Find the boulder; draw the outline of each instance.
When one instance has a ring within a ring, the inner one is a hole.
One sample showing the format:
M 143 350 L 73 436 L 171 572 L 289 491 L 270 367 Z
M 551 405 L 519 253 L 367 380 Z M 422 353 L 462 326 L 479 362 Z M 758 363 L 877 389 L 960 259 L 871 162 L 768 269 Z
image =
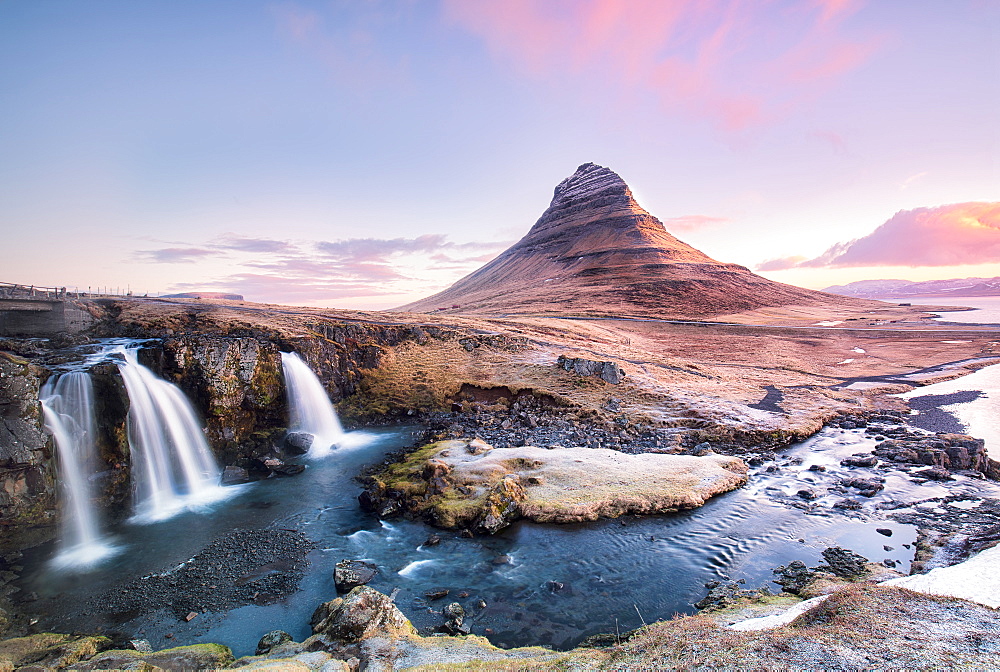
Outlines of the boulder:
M 292 641 L 292 637 L 289 633 L 279 630 L 273 630 L 264 635 L 259 641 L 256 648 L 256 655 L 263 655 L 268 653 L 274 648 L 284 643 Z
M 441 631 L 453 635 L 466 635 L 470 633 L 471 629 L 465 622 L 466 613 L 464 608 L 458 602 L 454 602 L 447 605 L 442 612 L 446 619 L 445 623 L 441 627 Z
M 850 550 L 839 547 L 831 547 L 824 550 L 822 554 L 829 570 L 839 577 L 851 579 L 865 576 L 871 572 L 867 569 L 868 559 Z
M 783 591 L 794 594 L 797 594 L 813 581 L 815 580 L 815 573 L 809 570 L 803 562 L 795 560 L 785 566 L 780 566 L 771 571 L 778 577 L 772 581 L 781 586 Z
M 250 477 L 248 471 L 244 468 L 236 466 L 226 466 L 222 474 L 220 481 L 221 485 L 233 485 L 246 483 L 250 481 Z
M 417 631 L 399 610 L 389 597 L 366 586 L 360 586 L 350 591 L 345 597 L 333 600 L 320 606 L 314 616 L 323 616 L 313 624 L 313 633 L 326 635 L 336 641 L 346 643 L 355 643 L 374 636 L 392 639 L 415 635 Z
M 311 434 L 306 432 L 289 432 L 284 439 L 284 449 L 287 454 L 292 455 L 299 455 L 306 454 L 312 446 L 315 437 Z
M 864 454 L 856 454 L 840 461 L 842 466 L 866 467 L 873 467 L 878 463 L 878 459 L 875 455 L 868 453 Z
M 557 366 L 582 376 L 591 376 L 600 378 L 610 384 L 620 384 L 626 375 L 625 371 L 612 361 L 597 361 L 580 358 L 570 358 L 560 355 L 557 361 Z
M 914 471 L 911 475 L 929 480 L 942 481 L 953 480 L 950 472 L 943 467 L 937 465 Z
M 379 573 L 376 565 L 365 561 L 344 559 L 335 565 L 334 578 L 335 587 L 338 593 L 346 593 L 357 587 L 368 583 Z
M 282 464 L 272 468 L 272 472 L 279 476 L 291 476 L 300 474 L 306 469 L 306 465 L 296 464 Z

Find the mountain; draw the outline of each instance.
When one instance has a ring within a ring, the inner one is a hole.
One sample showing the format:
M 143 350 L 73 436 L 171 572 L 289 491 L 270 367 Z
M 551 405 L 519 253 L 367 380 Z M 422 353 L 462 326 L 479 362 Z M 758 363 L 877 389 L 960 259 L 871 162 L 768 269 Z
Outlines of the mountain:
M 971 278 L 923 281 L 893 280 L 865 280 L 829 287 L 822 291 L 848 296 L 863 298 L 912 298 L 1000 296 L 1000 276 L 992 278 Z
M 638 205 L 626 183 L 612 170 L 587 162 L 556 187 L 550 206 L 521 240 L 490 262 L 443 291 L 395 310 L 426 313 L 446 308 L 450 312 L 497 315 L 510 314 L 577 314 L 696 318 L 747 311 L 767 306 L 802 305 L 830 305 L 859 306 L 858 301 L 774 282 L 754 274 L 742 266 L 719 262 L 669 234 L 661 222 Z

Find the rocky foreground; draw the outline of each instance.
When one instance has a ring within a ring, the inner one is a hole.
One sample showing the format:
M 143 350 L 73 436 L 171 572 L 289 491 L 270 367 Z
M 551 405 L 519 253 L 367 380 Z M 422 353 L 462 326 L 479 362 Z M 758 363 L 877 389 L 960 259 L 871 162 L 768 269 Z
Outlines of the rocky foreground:
M 561 653 L 541 648 L 498 649 L 478 635 L 421 637 L 388 597 L 363 585 L 319 606 L 312 618 L 313 636 L 297 643 L 286 633 L 276 630 L 263 635 L 255 655 L 236 659 L 227 647 L 210 643 L 154 651 L 138 639 L 127 648 L 116 648 L 107 637 L 40 634 L 0 641 L 0 667 L 11 670 L 86 670 L 109 669 L 156 670 L 260 669 L 304 670 L 496 669 L 638 670 L 688 668 L 736 669 L 777 668 L 844 669 L 898 668 L 915 669 L 944 668 L 993 669 L 999 652 L 1000 619 L 996 610 L 965 600 L 927 595 L 876 583 L 864 567 L 852 569 L 849 557 L 828 567 L 827 597 L 786 624 L 766 630 L 741 630 L 725 626 L 735 618 L 787 608 L 795 600 L 765 595 L 739 597 L 719 610 L 658 623 L 627 633 L 609 633 L 598 645 Z M 461 624 L 465 612 L 455 603 L 444 610 L 451 624 Z M 854 575 L 839 577 L 831 572 L 845 568 Z
M 223 466 L 250 469 L 279 451 L 287 415 L 280 375 L 280 351 L 296 351 L 317 373 L 345 418 L 354 423 L 413 420 L 426 424 L 425 445 L 448 441 L 401 460 L 397 495 L 383 500 L 427 515 L 485 532 L 516 516 L 566 515 L 577 503 L 562 501 L 546 488 L 587 487 L 594 500 L 567 515 L 583 518 L 630 510 L 684 508 L 742 481 L 741 467 L 787 469 L 781 451 L 831 422 L 867 423 L 879 445 L 856 459 L 848 482 L 818 474 L 806 492 L 788 497 L 795 506 L 863 515 L 881 495 L 885 469 L 901 470 L 914 479 L 996 477 L 996 468 L 979 441 L 955 433 L 955 426 L 924 434 L 898 422 L 906 404 L 884 394 L 959 375 L 997 361 L 995 333 L 977 329 L 928 333 L 914 310 L 897 306 L 830 310 L 821 316 L 859 329 L 813 328 L 815 310 L 796 317 L 807 329 L 616 320 L 512 319 L 336 312 L 218 301 L 133 299 L 90 304 L 96 322 L 92 333 L 57 342 L 10 339 L 0 342 L 0 498 L 5 544 L 1 580 L 14 580 L 21 569 L 18 548 L 50 538 L 55 530 L 55 467 L 50 441 L 41 428 L 36 391 L 68 356 L 66 348 L 99 336 L 150 338 L 143 361 L 186 391 L 206 420 L 208 436 Z M 356 658 L 362 666 L 388 665 L 376 641 L 391 642 L 397 665 L 497 658 L 481 665 L 519 666 L 621 669 L 669 666 L 755 666 L 763 660 L 794 666 L 920 665 L 907 641 L 926 642 L 936 661 L 982 663 L 994 627 L 990 609 L 862 584 L 830 600 L 844 609 L 821 611 L 771 633 L 734 633 L 706 615 L 657 624 L 608 650 L 503 652 L 476 638 L 365 635 L 373 642 L 316 639 L 260 655 L 289 658 L 314 669 Z M 105 654 L 128 642 L 34 634 L 3 649 L 12 667 L 88 666 L 187 669 L 230 666 L 224 647 Z M 104 426 L 100 440 L 104 504 L 120 515 L 127 502 L 129 476 L 125 399 L 113 365 L 93 372 Z M 919 561 L 951 563 L 988 543 L 991 505 L 985 504 L 966 516 L 937 514 L 934 508 L 898 510 L 898 517 L 926 531 Z M 688 483 L 669 485 L 673 466 L 648 484 L 626 475 L 634 500 L 599 460 L 607 454 L 634 475 L 648 464 L 705 464 L 709 491 Z M 179 610 L 242 604 L 254 597 L 222 578 L 225 595 L 197 594 Z M 294 588 L 299 542 L 288 539 L 288 576 L 268 589 L 277 597 Z M 467 503 L 502 486 L 512 497 L 497 509 Z M 922 618 L 951 619 L 951 630 L 924 631 Z M 204 583 L 197 563 L 177 581 Z M 741 319 L 759 322 L 779 318 L 758 313 Z M 665 487 L 671 497 L 655 499 Z

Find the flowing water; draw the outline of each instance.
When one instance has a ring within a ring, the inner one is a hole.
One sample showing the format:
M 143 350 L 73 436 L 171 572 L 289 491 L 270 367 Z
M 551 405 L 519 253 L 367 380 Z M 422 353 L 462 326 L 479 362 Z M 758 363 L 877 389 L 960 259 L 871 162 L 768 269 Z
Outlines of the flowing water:
M 344 443 L 345 435 L 334 408 L 318 377 L 296 353 L 282 352 L 281 357 L 291 415 L 290 431 L 310 433 L 314 438 L 313 443 L 309 450 L 309 457 L 323 457 L 329 455 L 333 449 Z
M 220 472 L 193 408 L 179 388 L 157 376 L 138 361 L 138 348 L 121 345 L 116 351 L 124 356 L 124 361 L 119 363 L 119 369 L 129 396 L 128 434 L 132 463 L 132 472 L 136 487 L 136 520 L 149 522 L 166 519 L 185 509 L 198 508 L 232 495 L 234 491 L 219 486 Z
M 61 484 L 62 510 L 60 552 L 52 561 L 57 568 L 88 567 L 115 553 L 118 549 L 101 536 L 99 516 L 93 504 L 93 493 L 89 479 L 93 475 L 96 455 L 92 384 L 89 374 L 81 371 L 72 371 L 50 378 L 39 393 L 47 430 L 52 433 L 57 448 L 59 480 Z
M 104 628 L 150 639 L 155 648 L 200 641 L 226 642 L 238 655 L 252 653 L 258 639 L 270 629 L 284 629 L 300 641 L 310 634 L 308 621 L 316 605 L 335 596 L 331 575 L 335 563 L 346 558 L 374 561 L 380 572 L 370 586 L 386 593 L 399 589 L 396 602 L 419 628 L 442 623 L 441 607 L 457 600 L 470 612 L 473 631 L 503 645 L 543 644 L 563 649 L 594 633 L 625 631 L 651 621 L 693 611 L 692 603 L 704 596 L 706 580 L 745 579 L 749 588 L 769 584 L 773 567 L 798 559 L 813 567 L 821 562 L 821 551 L 832 544 L 850 548 L 876 561 L 889 560 L 907 571 L 916 531 L 910 526 L 855 514 L 834 513 L 822 503 L 814 514 L 797 507 L 794 492 L 805 485 L 820 488 L 851 470 L 838 464 L 848 454 L 871 449 L 875 441 L 859 430 L 828 429 L 784 454 L 776 474 L 757 469 L 748 487 L 717 497 L 697 510 L 670 515 L 635 517 L 569 525 L 516 524 L 493 537 L 466 538 L 405 519 L 382 522 L 358 508 L 359 485 L 351 478 L 365 465 L 379 462 L 386 453 L 412 442 L 412 430 L 397 428 L 350 433 L 355 448 L 335 450 L 327 459 L 311 461 L 299 477 L 269 479 L 246 486 L 241 497 L 209 506 L 210 516 L 187 511 L 155 525 L 121 525 L 115 532 L 131 551 L 111 559 L 81 581 L 44 570 L 26 580 L 21 589 L 39 592 L 36 610 L 46 628 Z M 274 604 L 244 606 L 225 613 L 203 613 L 187 624 L 168 613 L 100 614 L 99 596 L 134 577 L 166 570 L 188 559 L 214 539 L 234 528 L 276 528 L 299 529 L 317 544 L 299 591 Z M 870 513 L 881 499 L 918 500 L 943 494 L 943 486 L 933 482 L 919 485 L 890 470 L 885 493 L 864 503 Z M 949 487 L 966 491 L 972 500 L 996 485 L 966 479 Z M 444 601 L 427 601 L 425 591 L 450 590 Z M 442 536 L 440 545 L 423 546 L 430 533 Z M 812 464 L 827 466 L 827 472 L 809 471 Z M 877 532 L 876 528 L 893 530 L 891 539 Z

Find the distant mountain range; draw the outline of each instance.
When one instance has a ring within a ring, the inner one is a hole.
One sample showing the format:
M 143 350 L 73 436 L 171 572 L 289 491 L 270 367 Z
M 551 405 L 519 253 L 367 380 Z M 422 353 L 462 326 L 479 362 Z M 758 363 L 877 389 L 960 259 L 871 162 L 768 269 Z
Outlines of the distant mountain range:
M 823 291 L 830 293 L 853 297 L 875 299 L 879 298 L 968 297 L 1000 295 L 1000 276 L 991 278 L 971 278 L 923 281 L 918 282 L 896 279 L 863 280 L 847 284 L 827 287 Z
M 244 300 L 243 295 L 217 292 L 188 292 L 166 295 L 164 295 L 160 298 L 177 298 L 210 299 L 220 299 L 240 301 Z
M 587 162 L 557 186 L 551 204 L 525 236 L 493 260 L 440 293 L 396 309 L 414 312 L 438 312 L 498 315 L 557 314 L 699 318 L 754 310 L 763 307 L 791 306 L 858 307 L 865 304 L 857 299 L 826 294 L 768 280 L 739 265 L 719 262 L 669 234 L 661 222 L 637 204 L 628 186 L 614 171 Z

